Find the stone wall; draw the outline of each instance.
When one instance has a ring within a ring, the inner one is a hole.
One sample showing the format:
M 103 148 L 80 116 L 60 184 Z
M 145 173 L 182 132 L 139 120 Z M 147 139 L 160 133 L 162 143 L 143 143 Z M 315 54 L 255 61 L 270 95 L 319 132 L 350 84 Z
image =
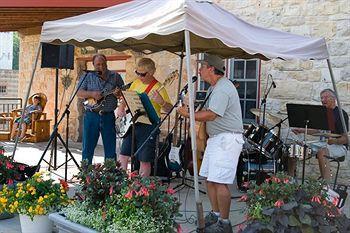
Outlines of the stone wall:
M 0 92 L 0 97 L 17 97 L 18 95 L 18 76 L 19 72 L 16 70 L 0 69 L 0 86 L 6 86 L 6 91 L 7 92 L 3 93 Z
M 243 1 L 239 0 L 213 0 L 221 6 L 244 20 L 259 26 L 280 30 L 306 36 L 315 37 L 325 37 L 330 55 L 330 59 L 333 69 L 336 84 L 342 106 L 345 111 L 350 114 L 350 9 L 350 3 L 346 0 L 329 1 L 323 0 L 249 0 Z M 320 104 L 319 92 L 325 88 L 332 88 L 331 80 L 326 61 L 291 61 L 273 60 L 268 62 L 262 61 L 261 70 L 261 91 L 265 91 L 266 79 L 267 75 L 271 74 L 276 83 L 277 88 L 271 90 L 267 103 L 267 109 L 273 113 L 286 111 L 286 103 L 299 103 Z M 346 161 L 341 163 L 339 182 L 345 184 L 350 185 L 350 156 L 347 156 Z M 319 176 L 317 161 L 313 158 L 308 164 L 306 168 L 306 176 Z M 332 167 L 334 171 L 335 166 L 333 162 Z

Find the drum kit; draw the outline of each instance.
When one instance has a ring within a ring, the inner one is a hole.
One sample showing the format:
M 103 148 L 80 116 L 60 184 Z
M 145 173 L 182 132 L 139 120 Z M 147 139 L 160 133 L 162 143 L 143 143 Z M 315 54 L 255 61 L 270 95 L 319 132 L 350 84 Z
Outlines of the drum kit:
M 245 130 L 244 134 L 245 142 L 240 158 L 240 163 L 243 169 L 243 177 L 237 177 L 238 179 L 251 180 L 259 174 L 261 169 L 264 173 L 275 173 L 278 171 L 288 171 L 286 159 L 291 158 L 297 160 L 304 160 L 304 155 L 306 159 L 315 156 L 317 150 L 313 150 L 312 142 L 310 141 L 305 145 L 304 141 L 298 136 L 291 132 L 287 120 L 287 113 L 280 113 L 276 114 L 266 111 L 265 118 L 267 123 L 272 126 L 270 128 L 266 125 L 259 124 L 261 125 L 250 124 Z M 318 133 L 311 136 L 327 138 L 332 137 L 340 137 L 341 135 L 326 133 Z M 258 117 L 261 117 L 263 110 L 254 108 L 249 111 Z M 282 137 L 282 132 L 289 132 Z

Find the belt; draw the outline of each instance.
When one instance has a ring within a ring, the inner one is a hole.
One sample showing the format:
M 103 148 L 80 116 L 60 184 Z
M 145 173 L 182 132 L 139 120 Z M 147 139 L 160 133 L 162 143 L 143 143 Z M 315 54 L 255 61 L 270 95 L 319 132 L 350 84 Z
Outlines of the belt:
M 100 115 L 106 115 L 114 112 L 112 111 L 106 111 L 100 110 L 100 111 L 89 109 L 88 112 L 91 112 L 96 113 Z

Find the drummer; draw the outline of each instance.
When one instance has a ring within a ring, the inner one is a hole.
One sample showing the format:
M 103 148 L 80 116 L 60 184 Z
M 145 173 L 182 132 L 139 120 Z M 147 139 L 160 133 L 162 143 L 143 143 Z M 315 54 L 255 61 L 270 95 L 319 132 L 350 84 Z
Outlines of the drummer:
M 347 113 L 343 109 L 343 114 L 345 122 L 347 128 L 344 132 L 341 120 L 339 110 L 336 103 L 336 96 L 333 90 L 329 89 L 323 89 L 320 94 L 322 105 L 326 107 L 332 114 L 328 114 L 328 124 L 331 130 L 331 133 L 340 135 L 340 137 L 336 138 L 329 137 L 326 142 L 322 142 L 314 143 L 311 147 L 317 151 L 317 157 L 319 165 L 321 176 L 325 181 L 329 183 L 331 178 L 331 174 L 329 161 L 326 156 L 334 158 L 338 158 L 347 155 L 348 143 L 347 132 L 349 131 L 348 124 L 349 117 Z M 301 128 L 296 128 L 292 130 L 295 133 L 303 133 L 306 131 Z M 318 130 L 309 129 L 307 134 L 313 134 L 321 132 Z M 295 166 L 292 162 L 288 164 L 295 167 Z

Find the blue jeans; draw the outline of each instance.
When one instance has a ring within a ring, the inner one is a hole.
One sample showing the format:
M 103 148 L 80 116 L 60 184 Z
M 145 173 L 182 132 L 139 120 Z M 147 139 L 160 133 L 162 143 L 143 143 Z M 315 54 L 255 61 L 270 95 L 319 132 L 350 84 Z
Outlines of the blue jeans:
M 116 138 L 115 121 L 115 117 L 114 112 L 106 113 L 100 116 L 98 113 L 86 111 L 84 115 L 83 128 L 83 141 L 82 156 L 83 160 L 88 160 L 88 163 L 91 164 L 94 153 L 94 151 L 98 141 L 100 133 L 102 137 L 105 157 L 105 159 L 116 159 Z

